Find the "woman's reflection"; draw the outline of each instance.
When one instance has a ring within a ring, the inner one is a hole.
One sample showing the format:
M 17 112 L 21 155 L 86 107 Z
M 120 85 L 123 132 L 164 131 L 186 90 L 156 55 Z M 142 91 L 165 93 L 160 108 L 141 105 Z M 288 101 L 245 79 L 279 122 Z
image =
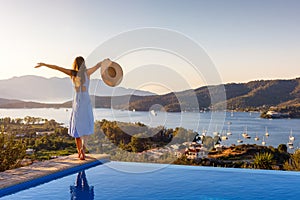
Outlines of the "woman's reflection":
M 93 186 L 89 186 L 86 178 L 85 171 L 80 171 L 77 176 L 77 178 L 74 186 L 70 186 L 71 200 L 94 200 L 94 188 Z

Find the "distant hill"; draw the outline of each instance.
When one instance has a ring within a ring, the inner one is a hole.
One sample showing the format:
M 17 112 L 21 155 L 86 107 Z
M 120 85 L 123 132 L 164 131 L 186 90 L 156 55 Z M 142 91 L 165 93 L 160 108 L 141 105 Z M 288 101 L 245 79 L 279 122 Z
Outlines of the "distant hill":
M 59 78 L 55 77 L 51 78 L 46 78 L 38 76 L 29 75 L 27 76 L 15 77 L 8 79 L 4 80 L 0 80 L 0 97 L 7 99 L 15 99 L 28 101 L 49 102 L 57 102 L 61 103 L 72 99 L 73 95 L 72 84 L 70 78 Z M 133 94 L 141 96 L 150 95 L 155 94 L 150 92 L 119 87 L 114 88 L 107 86 L 99 79 L 92 79 L 90 83 L 90 94 L 98 96 L 111 96 L 114 91 L 115 94 L 122 95 Z
M 232 109 L 252 107 L 257 107 L 268 106 L 266 107 L 275 106 L 289 106 L 296 105 L 300 103 L 300 78 L 295 79 L 287 80 L 272 80 L 252 81 L 245 84 L 229 84 L 225 85 L 226 92 L 228 101 L 227 102 L 227 107 Z M 237 88 L 242 91 L 239 95 L 232 95 L 233 88 Z
M 52 103 L 54 104 L 40 103 L 36 102 L 26 101 L 7 99 L 0 98 L 0 108 L 57 108 L 62 107 L 62 104 L 58 104 Z
M 253 81 L 246 83 L 233 83 L 225 84 L 224 86 L 226 93 L 227 102 L 220 102 L 214 106 L 217 108 L 219 104 L 227 103 L 227 108 L 232 110 L 241 109 L 243 110 L 248 109 L 258 109 L 268 108 L 274 106 L 280 107 L 285 106 L 293 106 L 297 107 L 300 106 L 300 78 L 295 79 L 285 80 L 263 80 Z M 190 107 L 193 96 L 196 96 L 198 101 L 199 109 L 205 109 L 211 107 L 210 91 L 207 86 L 204 86 L 196 89 L 162 95 L 154 95 L 141 98 L 135 97 L 131 97 L 129 104 L 121 104 L 120 102 L 119 108 L 141 110 L 145 111 L 155 104 L 159 104 L 163 106 L 165 110 L 178 112 L 182 110 L 191 111 L 195 108 Z M 208 86 L 213 89 L 220 86 Z
M 219 102 L 219 104 L 227 103 L 227 108 L 232 110 L 241 109 L 258 109 L 267 108 L 273 106 L 300 106 L 300 78 L 287 80 L 265 80 L 253 81 L 246 83 L 235 83 L 225 84 L 224 86 L 226 93 L 226 102 Z M 198 101 L 199 109 L 209 108 L 211 106 L 210 91 L 207 86 L 203 86 L 194 90 L 189 90 L 157 96 L 159 95 L 150 96 L 142 98 L 136 98 L 131 100 L 129 106 L 131 109 L 142 110 L 148 110 L 154 104 L 159 104 L 169 111 L 193 110 L 194 108 L 189 107 L 191 99 L 196 96 Z M 218 87 L 220 86 L 210 86 L 210 88 Z M 219 107 L 216 103 L 215 107 Z
M 0 98 L 0 106 L 9 104 L 22 103 L 22 101 L 18 100 L 6 99 Z
M 234 110 L 257 109 L 255 110 L 265 109 L 273 106 L 282 107 L 292 106 L 300 108 L 300 78 L 295 79 L 285 80 L 265 80 L 253 81 L 246 83 L 233 83 L 225 84 L 224 87 L 226 92 L 227 100 L 226 102 L 220 102 L 218 104 L 227 103 L 227 108 Z M 133 95 L 125 95 L 111 98 L 110 96 L 91 96 L 91 98 L 95 107 L 125 109 L 140 111 L 148 111 L 155 104 L 161 105 L 166 111 L 173 112 L 178 112 L 182 110 L 191 111 L 196 110 L 191 105 L 194 97 L 195 97 L 200 109 L 207 109 L 211 106 L 210 95 L 207 85 L 196 89 L 162 95 L 151 95 L 147 96 Z M 5 104 L 5 100 L 0 100 L 0 107 L 18 107 L 22 105 L 27 107 L 32 106 L 37 107 L 42 106 L 49 107 L 71 107 L 71 100 L 61 104 L 41 104 L 32 102 L 22 103 L 15 100 L 9 104 Z M 212 88 L 219 86 L 208 86 Z M 219 107 L 216 103 L 215 107 Z

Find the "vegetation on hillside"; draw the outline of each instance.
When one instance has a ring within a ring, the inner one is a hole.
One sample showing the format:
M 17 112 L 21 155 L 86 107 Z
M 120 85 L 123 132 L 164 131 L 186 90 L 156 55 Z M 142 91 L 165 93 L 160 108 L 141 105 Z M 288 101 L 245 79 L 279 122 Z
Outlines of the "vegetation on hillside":
M 90 153 L 105 153 L 110 154 L 112 160 L 123 161 L 148 162 L 169 163 L 191 165 L 228 167 L 270 169 L 293 170 L 300 170 L 300 151 L 298 150 L 293 154 L 288 154 L 286 144 L 282 144 L 277 147 L 278 148 L 246 144 L 228 147 L 221 150 L 216 150 L 214 146 L 221 138 L 207 136 L 202 139 L 203 144 L 209 151 L 208 156 L 191 160 L 187 158 L 183 153 L 181 157 L 175 156 L 174 149 L 170 151 L 170 146 L 174 145 L 178 147 L 178 151 L 186 149 L 185 142 L 191 142 L 195 137 L 197 133 L 193 131 L 182 128 L 168 129 L 164 127 L 158 127 L 152 128 L 140 123 L 129 123 L 103 120 L 95 122 L 95 133 L 88 138 L 87 148 Z M 76 153 L 76 146 L 73 138 L 68 135 L 68 130 L 60 124 L 52 120 L 30 117 L 28 116 L 23 119 L 17 118 L 18 119 L 4 118 L 0 119 L 0 162 L 0 171 L 10 169 L 24 165 L 24 160 L 33 162 L 36 160 L 43 160 Z M 31 153 L 25 152 L 31 149 Z
M 12 134 L 11 136 L 0 133 L 0 172 L 3 171 L 21 166 L 19 161 L 25 157 L 26 144 L 20 139 L 16 139 Z
M 300 171 L 300 151 L 299 149 L 295 151 L 295 152 L 288 161 L 286 161 L 284 165 L 284 169 L 289 170 Z
M 0 119 L 0 164 L 0 171 L 2 171 L 22 166 L 25 159 L 29 165 L 32 161 L 50 159 L 57 156 L 69 155 L 74 153 L 77 151 L 73 138 L 68 135 L 68 129 L 62 126 L 54 120 L 50 120 L 28 116 L 23 119 L 20 118 L 12 119 L 8 117 Z M 26 150 L 30 150 L 29 153 L 26 154 Z
M 252 144 L 241 144 L 243 145 L 233 146 L 223 149 L 221 152 L 213 150 L 209 152 L 208 157 L 194 159 L 194 160 L 187 159 L 187 157 L 183 155 L 182 157 L 177 159 L 174 164 L 192 165 L 205 166 L 226 167 L 235 168 L 244 168 L 267 169 L 271 169 L 282 170 L 286 169 L 285 164 L 290 158 L 290 154 L 287 152 L 287 148 L 285 144 L 281 144 L 276 148 L 269 146 L 269 147 Z
M 214 109 L 225 109 L 224 105 L 226 104 L 228 110 L 257 111 L 267 111 L 274 106 L 279 111 L 285 111 L 291 113 L 290 117 L 300 117 L 300 78 L 295 79 L 285 80 L 263 80 L 253 81 L 246 83 L 231 83 L 223 85 L 213 86 L 205 86 L 194 89 L 162 95 L 140 96 L 132 95 L 128 95 L 116 97 L 92 97 L 95 107 L 100 108 L 111 108 L 141 111 L 148 111 L 153 105 L 158 104 L 162 106 L 161 108 L 169 112 L 192 111 Z M 45 104 L 12 100 L 8 100 L 0 99 L 0 107 L 5 108 L 18 108 L 31 107 L 35 108 L 46 107 L 71 107 L 71 101 L 60 104 Z M 226 95 L 226 103 L 222 98 L 212 106 L 211 97 L 212 93 L 216 93 L 220 88 L 225 89 Z
M 128 152 L 132 152 L 137 153 L 155 148 L 163 147 L 175 143 L 182 143 L 188 141 L 192 141 L 197 133 L 183 128 L 170 129 L 160 126 L 153 128 L 147 126 L 141 123 L 128 123 L 112 121 L 108 121 L 104 119 L 104 120 L 95 122 L 95 133 L 91 136 L 89 140 L 90 142 L 88 146 L 91 148 L 90 151 L 95 152 L 104 151 L 103 145 L 109 141 L 112 145 Z
M 281 106 L 273 107 L 269 108 L 271 109 L 265 110 L 261 113 L 261 117 L 264 118 L 270 118 L 272 117 L 267 114 L 268 111 L 275 111 L 275 112 L 287 114 L 286 117 L 293 118 L 300 118 L 300 104 L 297 104 L 293 105 Z

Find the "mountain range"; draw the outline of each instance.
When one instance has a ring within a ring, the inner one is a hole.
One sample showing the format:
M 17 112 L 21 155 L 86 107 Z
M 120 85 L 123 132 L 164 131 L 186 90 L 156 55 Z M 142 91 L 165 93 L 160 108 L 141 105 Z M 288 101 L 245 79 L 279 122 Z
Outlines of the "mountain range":
M 237 110 L 236 109 L 258 109 L 268 108 L 273 106 L 278 107 L 284 107 L 289 106 L 300 107 L 300 78 L 295 79 L 281 80 L 259 80 L 246 83 L 231 83 L 222 85 L 226 92 L 226 101 L 221 101 L 213 106 L 217 108 L 220 105 L 227 103 L 227 109 Z M 125 109 L 141 111 L 147 111 L 150 109 L 163 109 L 170 112 L 178 112 L 183 110 L 190 111 L 196 110 L 191 106 L 195 98 L 200 109 L 207 109 L 211 108 L 210 92 L 219 87 L 220 86 L 205 86 L 195 89 L 187 90 L 180 92 L 170 93 L 163 95 L 159 95 L 143 92 L 143 96 L 137 93 L 111 97 L 111 95 L 102 96 L 92 95 L 91 98 L 95 107 Z M 71 100 L 60 104 L 44 104 L 31 102 L 27 102 L 15 100 L 0 99 L 0 107 L 4 108 L 17 107 L 71 107 Z M 56 83 L 58 88 L 62 83 Z M 54 94 L 58 96 L 58 92 Z
M 27 101 L 50 102 L 54 102 L 59 103 L 64 102 L 70 100 L 73 96 L 72 83 L 69 77 L 61 78 L 56 77 L 50 78 L 45 78 L 40 76 L 26 75 L 28 76 L 15 77 L 8 79 L 4 80 L 0 80 L 0 98 L 10 99 L 14 99 Z M 91 79 L 90 84 L 90 94 L 98 96 L 112 96 L 112 94 L 125 95 L 129 94 L 133 94 L 141 96 L 150 95 L 154 95 L 154 93 L 138 90 L 131 89 L 120 87 L 113 88 L 106 85 L 99 79 Z

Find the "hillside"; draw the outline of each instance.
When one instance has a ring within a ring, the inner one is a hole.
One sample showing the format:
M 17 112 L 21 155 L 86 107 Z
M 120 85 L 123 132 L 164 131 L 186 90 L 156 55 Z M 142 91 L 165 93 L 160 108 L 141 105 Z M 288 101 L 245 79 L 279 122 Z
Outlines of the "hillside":
M 62 104 L 50 104 L 27 101 L 15 100 L 10 99 L 6 99 L 0 98 L 0 108 L 56 108 L 63 107 Z
M 295 79 L 285 80 L 265 80 L 253 81 L 246 83 L 232 83 L 224 85 L 227 99 L 227 109 L 234 110 L 245 110 L 250 109 L 258 110 L 267 109 L 271 107 L 284 107 L 286 110 L 288 106 L 296 109 L 300 108 L 300 78 Z M 211 106 L 210 94 L 207 85 L 196 89 L 162 95 L 151 95 L 147 96 L 131 95 L 124 95 L 111 98 L 110 96 L 91 96 L 94 106 L 100 108 L 108 108 L 125 109 L 141 111 L 147 111 L 153 108 L 153 105 L 157 104 L 162 107 L 157 106 L 154 109 L 163 109 L 170 112 L 178 112 L 182 110 L 189 111 L 194 111 L 198 109 L 209 109 Z M 30 102 L 21 102 L 16 100 L 8 101 L 0 98 L 0 107 L 4 108 L 15 107 L 56 107 L 71 107 L 71 101 L 60 104 L 45 104 Z M 216 108 L 224 102 L 219 102 L 213 106 Z M 219 86 L 209 86 L 214 89 Z M 196 107 L 192 105 L 198 105 Z
M 286 80 L 267 80 L 253 81 L 246 83 L 235 83 L 225 84 L 224 87 L 226 92 L 227 104 L 227 109 L 236 110 L 268 108 L 272 106 L 300 106 L 300 78 L 296 79 Z M 209 108 L 211 105 L 210 98 L 210 94 L 207 86 L 204 87 L 201 87 L 194 90 L 190 90 L 158 96 L 150 96 L 135 100 L 130 101 L 129 107 L 134 108 L 137 110 L 148 110 L 154 104 L 159 104 L 163 106 L 165 110 L 169 111 L 194 110 L 194 108 L 188 106 L 192 105 L 191 100 L 195 95 L 198 101 L 199 109 Z M 224 102 L 219 102 L 213 106 L 217 107 Z M 219 86 L 211 86 L 213 88 Z
M 300 104 L 300 78 L 287 80 L 265 80 L 253 81 L 246 83 L 235 83 L 225 84 L 224 87 L 226 92 L 227 104 L 227 109 L 233 110 L 258 109 L 268 108 L 274 106 L 278 107 L 287 106 L 293 106 L 298 107 Z M 194 105 L 192 99 L 196 96 L 198 101 L 199 109 L 209 108 L 211 105 L 210 94 L 207 85 L 194 90 L 190 90 L 158 96 L 158 95 L 149 96 L 141 98 L 132 98 L 128 107 L 138 110 L 149 110 L 150 107 L 155 104 L 159 104 L 163 106 L 166 111 L 182 111 L 180 110 L 192 111 L 196 109 L 189 105 Z M 219 102 L 213 106 L 217 108 L 217 106 L 225 102 Z M 122 108 L 127 109 L 128 105 Z M 217 87 L 219 86 L 211 86 L 211 88 Z
M 245 94 L 237 96 L 232 96 L 232 98 L 228 98 L 227 104 L 228 108 L 233 109 L 247 108 L 256 107 L 261 107 L 266 106 L 264 107 L 277 106 L 288 105 L 290 106 L 299 103 L 300 89 L 299 91 L 300 83 L 300 79 L 284 80 L 279 80 L 257 81 L 253 81 L 245 84 L 241 87 L 245 87 Z M 227 95 L 230 94 L 229 89 L 231 85 L 225 85 Z

